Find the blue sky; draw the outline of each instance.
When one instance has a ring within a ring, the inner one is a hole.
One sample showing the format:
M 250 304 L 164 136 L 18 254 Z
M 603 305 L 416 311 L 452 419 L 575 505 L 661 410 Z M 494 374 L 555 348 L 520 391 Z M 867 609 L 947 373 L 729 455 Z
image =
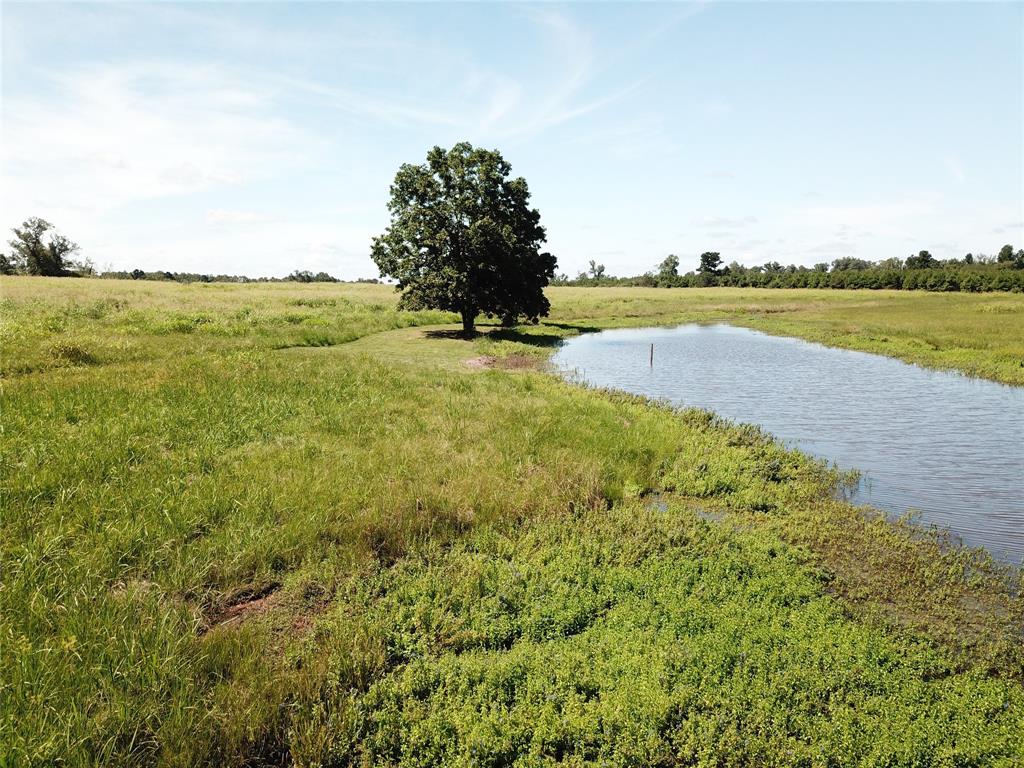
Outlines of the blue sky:
M 370 238 L 386 227 L 388 186 L 401 162 L 422 162 L 428 147 L 464 141 L 499 149 L 530 185 L 561 270 L 573 275 L 594 258 L 616 275 L 651 270 L 668 252 L 680 255 L 683 269 L 695 268 L 700 251 L 719 250 L 727 261 L 813 264 L 846 255 L 879 260 L 927 248 L 940 258 L 994 252 L 1005 242 L 1024 246 L 1024 3 L 746 3 L 725 1 L 697 4 L 100 4 L 2 4 L 3 228 L 36 214 L 56 223 L 98 266 L 262 275 L 321 269 L 344 278 L 377 276 L 368 254 Z

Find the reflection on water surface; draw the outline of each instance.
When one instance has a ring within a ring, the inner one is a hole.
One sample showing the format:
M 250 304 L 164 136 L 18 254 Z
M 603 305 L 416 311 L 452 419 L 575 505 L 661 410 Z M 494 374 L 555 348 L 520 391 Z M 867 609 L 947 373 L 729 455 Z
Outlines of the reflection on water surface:
M 832 348 L 724 325 L 689 325 L 673 328 L 610 330 L 569 339 L 553 357 L 558 368 L 591 384 L 669 400 L 674 404 L 704 408 L 734 420 L 759 424 L 778 438 L 806 452 L 837 463 L 842 469 L 859 469 L 865 477 L 851 498 L 898 515 L 918 509 L 924 522 L 947 527 L 970 545 L 984 545 L 996 556 L 1020 564 L 1024 552 L 1024 389 L 922 368 L 881 356 Z M 654 366 L 649 365 L 650 344 L 654 343 Z

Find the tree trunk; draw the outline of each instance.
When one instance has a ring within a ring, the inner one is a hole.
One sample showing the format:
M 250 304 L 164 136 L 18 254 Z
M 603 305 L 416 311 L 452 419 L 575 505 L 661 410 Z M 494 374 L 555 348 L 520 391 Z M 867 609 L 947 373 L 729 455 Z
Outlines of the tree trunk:
M 461 315 L 463 327 L 463 334 L 468 337 L 473 335 L 475 328 L 474 323 L 476 314 L 475 310 L 465 309 L 461 311 Z

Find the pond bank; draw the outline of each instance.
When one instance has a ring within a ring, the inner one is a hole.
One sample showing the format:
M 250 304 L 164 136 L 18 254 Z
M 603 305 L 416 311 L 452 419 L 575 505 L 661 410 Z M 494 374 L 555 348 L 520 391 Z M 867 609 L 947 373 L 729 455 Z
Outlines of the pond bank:
M 999 558 L 1018 564 L 1024 559 L 1024 489 L 1021 485 L 1019 447 L 1024 444 L 1024 389 L 921 368 L 886 357 L 837 349 L 725 325 L 688 325 L 679 327 L 611 330 L 567 340 L 552 356 L 553 364 L 568 376 L 593 386 L 614 388 L 683 406 L 704 408 L 734 421 L 759 424 L 776 438 L 814 456 L 863 473 L 862 482 L 852 490 L 849 501 L 874 506 L 896 516 L 919 511 L 922 523 L 948 528 L 971 546 L 984 546 Z
M 922 292 L 759 289 L 553 288 L 548 291 L 553 306 L 548 328 L 566 325 L 593 329 L 673 325 L 722 321 L 780 336 L 796 337 L 830 346 L 885 355 L 938 370 L 957 370 L 972 376 L 1015 385 L 1024 385 L 1024 294 L 949 294 Z

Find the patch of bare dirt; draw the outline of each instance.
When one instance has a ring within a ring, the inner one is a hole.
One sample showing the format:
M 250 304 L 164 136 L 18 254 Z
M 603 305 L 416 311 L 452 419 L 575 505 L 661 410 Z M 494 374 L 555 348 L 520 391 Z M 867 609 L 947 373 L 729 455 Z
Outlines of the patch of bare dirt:
M 203 631 L 207 632 L 215 628 L 221 628 L 237 625 L 254 616 L 262 614 L 272 607 L 275 596 L 281 585 L 275 581 L 258 587 L 248 587 L 236 592 L 228 598 L 224 606 L 212 612 L 207 618 Z
M 528 355 L 511 355 L 504 357 L 497 357 L 486 355 L 466 360 L 465 365 L 472 369 L 493 369 L 518 370 L 537 369 L 543 364 L 541 358 Z
M 485 369 L 494 367 L 494 365 L 496 358 L 492 356 L 485 356 L 487 355 L 469 359 L 465 361 L 465 365 L 470 368 L 477 369 Z
M 497 367 L 508 369 L 534 369 L 539 368 L 542 364 L 542 359 L 537 357 L 526 355 L 512 355 L 498 360 Z

